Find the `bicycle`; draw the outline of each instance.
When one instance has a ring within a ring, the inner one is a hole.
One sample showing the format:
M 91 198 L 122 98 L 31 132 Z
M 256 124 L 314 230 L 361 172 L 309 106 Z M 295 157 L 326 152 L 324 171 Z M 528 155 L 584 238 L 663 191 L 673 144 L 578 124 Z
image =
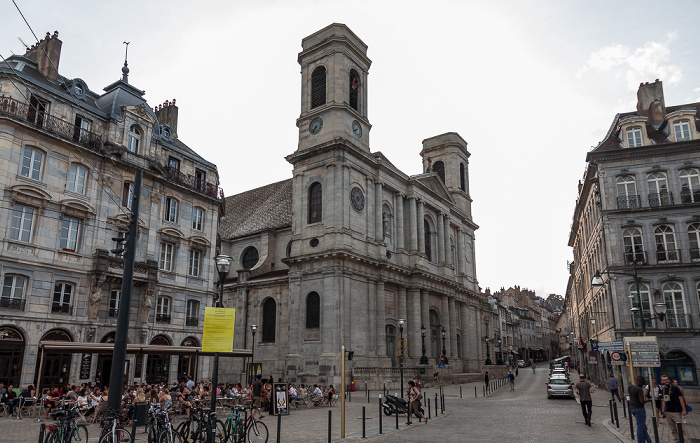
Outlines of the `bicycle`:
M 186 443 L 209 443 L 211 434 L 211 413 L 207 410 L 195 407 L 191 409 L 190 417 L 184 421 L 177 427 L 176 432 Z M 218 443 L 224 443 L 226 440 L 226 436 L 224 424 L 221 420 L 216 420 L 216 433 L 215 438 Z
M 130 443 L 131 439 L 131 434 L 121 426 L 121 420 L 120 411 L 109 409 L 107 417 L 102 421 L 101 426 L 102 429 L 99 443 Z
M 88 431 L 86 425 L 78 425 L 75 420 L 76 413 L 74 409 L 68 410 L 61 410 L 50 413 L 57 420 L 55 424 L 46 426 L 49 431 L 44 440 L 47 443 L 70 443 L 74 442 L 83 443 L 88 443 Z
M 148 435 L 148 443 L 182 443 L 182 438 L 173 427 L 169 417 L 169 410 L 156 406 L 151 406 L 149 413 L 149 421 L 145 428 Z
M 226 437 L 225 442 L 231 441 L 233 443 L 258 443 L 267 443 L 269 434 L 267 426 L 261 421 L 256 420 L 254 416 L 255 407 L 239 406 L 229 406 L 232 410 L 231 414 L 225 422 L 224 428 L 226 433 Z M 243 414 L 235 413 L 242 410 Z M 244 412 L 250 410 L 250 415 Z

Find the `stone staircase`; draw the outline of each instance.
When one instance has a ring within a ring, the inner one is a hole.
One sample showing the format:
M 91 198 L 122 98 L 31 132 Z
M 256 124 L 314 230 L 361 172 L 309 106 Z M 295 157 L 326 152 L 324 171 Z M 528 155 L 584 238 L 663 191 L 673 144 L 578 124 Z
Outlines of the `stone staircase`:
M 478 382 L 483 382 L 484 378 L 484 373 L 456 373 L 452 375 L 452 384 L 460 384 Z

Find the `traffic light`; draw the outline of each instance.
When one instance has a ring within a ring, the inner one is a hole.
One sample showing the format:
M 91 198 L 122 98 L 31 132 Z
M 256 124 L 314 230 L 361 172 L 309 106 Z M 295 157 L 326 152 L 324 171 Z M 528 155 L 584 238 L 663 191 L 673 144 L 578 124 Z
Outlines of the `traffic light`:
M 354 355 L 354 351 L 347 351 L 348 355 L 348 359 L 349 361 L 353 360 Z
M 628 360 L 628 358 L 626 352 L 621 352 L 619 353 L 620 357 L 620 360 L 624 362 Z

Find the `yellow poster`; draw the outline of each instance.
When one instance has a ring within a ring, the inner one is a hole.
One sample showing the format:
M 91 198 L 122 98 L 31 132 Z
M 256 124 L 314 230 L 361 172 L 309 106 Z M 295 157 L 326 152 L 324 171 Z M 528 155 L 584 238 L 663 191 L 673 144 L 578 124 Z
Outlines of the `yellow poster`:
M 233 348 L 235 313 L 235 308 L 228 308 L 206 307 L 203 332 L 202 352 L 232 352 Z

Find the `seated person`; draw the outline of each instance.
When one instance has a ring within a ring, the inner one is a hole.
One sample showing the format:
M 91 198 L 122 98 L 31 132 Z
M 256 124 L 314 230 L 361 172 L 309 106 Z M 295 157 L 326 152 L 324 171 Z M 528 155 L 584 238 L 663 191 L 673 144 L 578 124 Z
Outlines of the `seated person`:
M 47 392 L 45 401 L 44 402 L 44 407 L 46 408 L 45 419 L 48 419 L 49 413 L 51 409 L 57 406 L 60 400 L 60 395 L 56 386 L 53 386 L 50 391 Z
M 23 389 L 19 396 L 18 400 L 15 406 L 15 412 L 20 418 L 20 408 L 26 408 L 30 407 L 34 405 L 34 400 L 35 390 L 33 385 L 29 385 L 26 389 Z
M 77 400 L 77 407 L 86 417 L 93 412 L 93 410 L 90 405 L 91 403 L 86 389 L 82 388 L 79 393 Z
M 321 403 L 323 399 L 323 393 L 318 385 L 314 385 L 314 389 L 312 395 L 312 400 L 315 405 L 317 405 Z
M 14 408 L 17 403 L 18 403 L 17 394 L 14 390 L 14 387 L 11 383 L 2 397 L 1 401 L 7 405 L 10 418 L 13 414 Z

